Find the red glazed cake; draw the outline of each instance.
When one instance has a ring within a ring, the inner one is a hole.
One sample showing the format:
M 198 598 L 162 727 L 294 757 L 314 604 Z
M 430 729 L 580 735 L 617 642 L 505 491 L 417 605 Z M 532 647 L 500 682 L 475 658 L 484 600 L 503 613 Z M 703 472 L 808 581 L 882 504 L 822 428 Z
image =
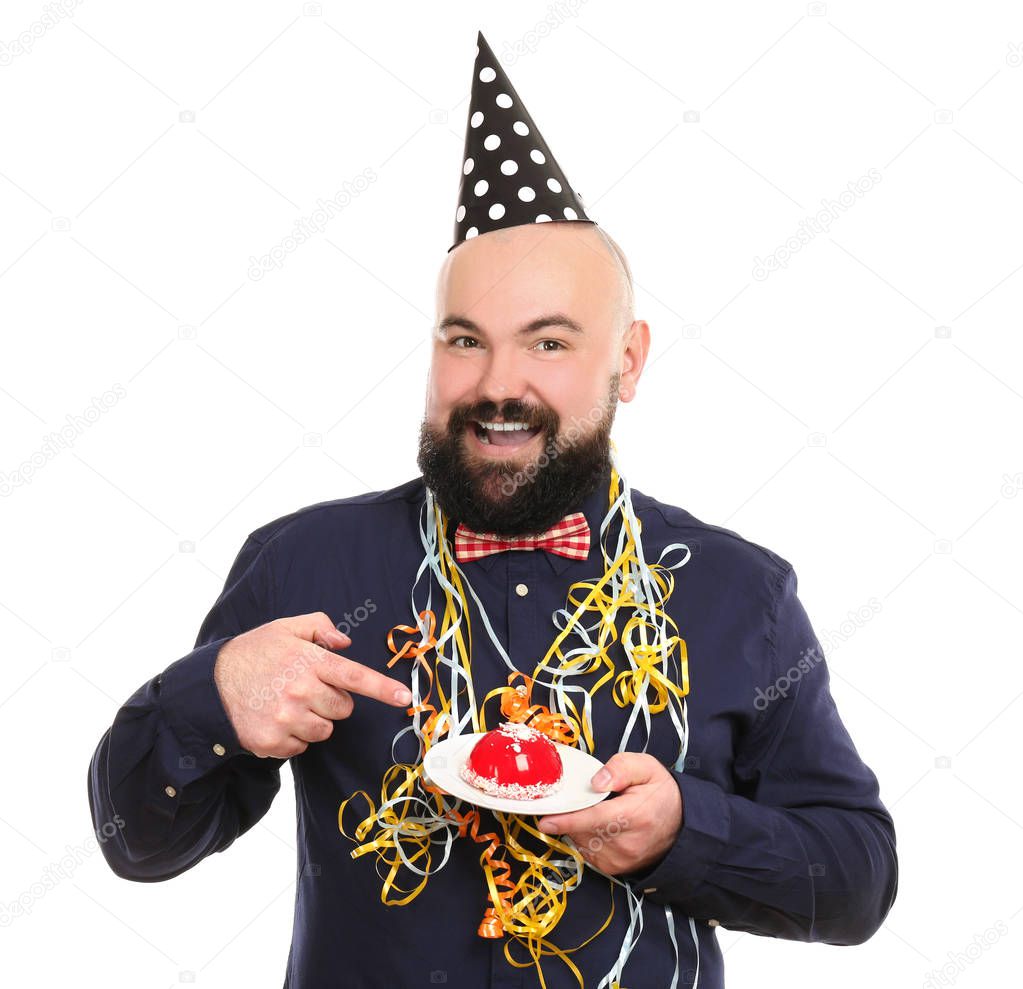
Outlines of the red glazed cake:
M 554 792 L 560 787 L 563 771 L 561 758 L 553 741 L 541 732 L 525 724 L 506 721 L 488 732 L 478 740 L 460 771 L 461 778 L 483 792 L 500 798 L 526 800 L 539 798 Z

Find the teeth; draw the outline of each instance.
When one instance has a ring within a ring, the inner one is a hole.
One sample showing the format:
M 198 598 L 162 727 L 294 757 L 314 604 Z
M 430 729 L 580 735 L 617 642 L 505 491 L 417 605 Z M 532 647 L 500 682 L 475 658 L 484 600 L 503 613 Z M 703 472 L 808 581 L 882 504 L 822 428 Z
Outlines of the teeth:
M 483 422 L 479 424 L 488 430 L 503 431 L 508 431 L 525 430 L 530 428 L 527 423 L 517 422 L 500 423 L 494 422 Z

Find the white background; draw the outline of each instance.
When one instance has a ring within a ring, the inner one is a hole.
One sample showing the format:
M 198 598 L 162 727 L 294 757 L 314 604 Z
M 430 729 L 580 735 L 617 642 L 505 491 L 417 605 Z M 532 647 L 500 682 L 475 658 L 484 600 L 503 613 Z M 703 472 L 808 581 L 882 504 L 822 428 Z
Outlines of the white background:
M 188 651 L 246 533 L 305 504 L 390 487 L 414 477 L 436 271 L 451 240 L 476 29 L 483 30 L 505 67 L 589 211 L 628 251 L 654 346 L 635 402 L 620 407 L 614 437 L 633 486 L 773 549 L 796 566 L 801 597 L 827 649 L 838 706 L 896 821 L 900 864 L 899 899 L 882 929 L 863 947 L 808 945 L 720 931 L 730 984 L 921 986 L 936 968 L 961 987 L 1015 985 L 1023 955 L 1022 808 L 1015 724 L 1022 711 L 1020 547 L 1023 513 L 1021 272 L 1023 13 L 1017 3 L 738 3 L 426 4 L 256 3 L 83 3 L 43 31 L 41 3 L 4 2 L 0 17 L 0 375 L 0 541 L 0 737 L 6 764 L 0 799 L 1 905 L 27 896 L 32 913 L 0 929 L 5 984 L 280 986 L 289 944 L 294 890 L 294 805 L 289 772 L 271 812 L 232 848 L 167 884 L 131 884 L 113 876 L 93 842 L 69 875 L 40 897 L 30 891 L 68 850 L 91 844 L 85 773 L 95 745 L 121 705 L 140 684 Z M 258 282 L 248 268 L 368 168 L 375 181 Z M 753 268 L 872 168 L 881 178 L 765 280 Z M 97 406 L 55 456 L 40 456 L 46 438 Z M 874 600 L 880 607 L 867 623 L 842 625 Z M 32 50 L 10 53 L 24 31 Z

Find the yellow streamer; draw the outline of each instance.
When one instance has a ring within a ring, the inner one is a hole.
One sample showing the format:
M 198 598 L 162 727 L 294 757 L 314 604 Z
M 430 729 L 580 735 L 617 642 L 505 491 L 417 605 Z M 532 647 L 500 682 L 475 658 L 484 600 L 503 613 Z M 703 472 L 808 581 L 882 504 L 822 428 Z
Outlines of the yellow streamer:
M 614 915 L 613 884 L 610 914 L 598 930 L 574 948 L 560 948 L 548 940 L 566 911 L 568 894 L 579 885 L 585 863 L 577 849 L 537 830 L 520 816 L 493 812 L 503 834 L 481 831 L 481 812 L 445 806 L 445 792 L 424 780 L 422 757 L 453 728 L 452 699 L 445 695 L 437 646 L 454 626 L 453 646 L 465 678 L 467 701 L 475 733 L 486 731 L 485 704 L 497 695 L 504 720 L 528 723 L 556 741 L 594 751 L 592 724 L 567 693 L 558 695 L 568 711 L 561 713 L 531 702 L 532 686 L 545 672 L 561 679 L 567 674 L 602 674 L 586 692 L 591 699 L 606 682 L 613 680 L 612 697 L 619 708 L 642 703 L 652 715 L 668 708 L 672 696 L 680 702 L 689 692 L 687 651 L 674 622 L 659 606 L 631 616 L 621 632 L 622 643 L 629 643 L 634 668 L 617 672 L 607 650 L 619 637 L 614 620 L 620 608 L 637 606 L 639 519 L 635 534 L 628 518 L 624 516 L 624 548 L 599 579 L 572 583 L 567 596 L 572 615 L 530 677 L 520 672 L 510 674 L 507 685 L 489 692 L 478 711 L 472 689 L 471 630 L 467 598 L 446 538 L 447 520 L 438 507 L 438 567 L 455 592 L 445 587 L 445 603 L 439 637 L 433 611 L 419 611 L 420 626 L 397 625 L 388 633 L 387 644 L 393 654 L 388 669 L 406 657 L 421 665 L 429 685 L 421 702 L 407 709 L 411 717 L 427 716 L 418 733 L 423 746 L 416 764 L 394 764 L 385 772 L 380 785 L 380 810 L 365 791 L 357 791 L 340 804 L 337 824 L 342 835 L 358 844 L 351 854 L 354 859 L 375 852 L 378 864 L 386 867 L 380 898 L 386 906 L 406 905 L 424 889 L 430 874 L 436 832 L 469 838 L 483 846 L 479 857 L 490 902 L 477 929 L 482 938 L 509 936 L 503 950 L 509 963 L 518 968 L 535 965 L 542 986 L 546 987 L 540 959 L 550 954 L 562 960 L 583 988 L 582 974 L 569 956 L 606 930 Z M 561 648 L 588 611 L 600 614 L 596 651 L 567 658 Z M 670 569 L 651 563 L 646 571 L 658 588 L 662 607 L 675 587 Z M 344 828 L 345 808 L 360 795 L 370 808 L 350 835 Z M 681 683 L 672 682 L 661 669 L 677 648 Z M 424 874 L 410 890 L 398 885 L 399 873 L 410 866 Z M 612 467 L 608 509 L 619 498 L 620 478 Z M 512 943 L 522 944 L 530 958 L 522 962 L 511 956 Z M 426 627 L 418 642 L 410 639 L 398 647 L 395 633 L 416 634 Z M 665 639 L 651 622 L 653 617 L 675 631 Z M 521 843 L 525 834 L 544 846 L 541 853 Z M 607 589 L 620 573 L 621 589 L 614 597 Z M 522 865 L 517 879 L 506 855 Z M 431 808 L 428 815 L 412 812 L 425 803 Z M 432 664 L 424 656 L 434 651 Z M 566 875 L 569 861 L 575 870 Z

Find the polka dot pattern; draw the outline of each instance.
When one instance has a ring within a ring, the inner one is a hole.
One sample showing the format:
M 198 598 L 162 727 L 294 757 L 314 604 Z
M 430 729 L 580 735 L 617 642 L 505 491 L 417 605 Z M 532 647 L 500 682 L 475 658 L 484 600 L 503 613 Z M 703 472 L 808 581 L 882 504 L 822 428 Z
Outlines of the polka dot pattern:
M 485 38 L 480 32 L 474 69 L 456 214 L 453 248 L 465 241 L 495 230 L 521 225 L 549 222 L 594 222 L 587 217 L 580 196 L 572 188 Z

